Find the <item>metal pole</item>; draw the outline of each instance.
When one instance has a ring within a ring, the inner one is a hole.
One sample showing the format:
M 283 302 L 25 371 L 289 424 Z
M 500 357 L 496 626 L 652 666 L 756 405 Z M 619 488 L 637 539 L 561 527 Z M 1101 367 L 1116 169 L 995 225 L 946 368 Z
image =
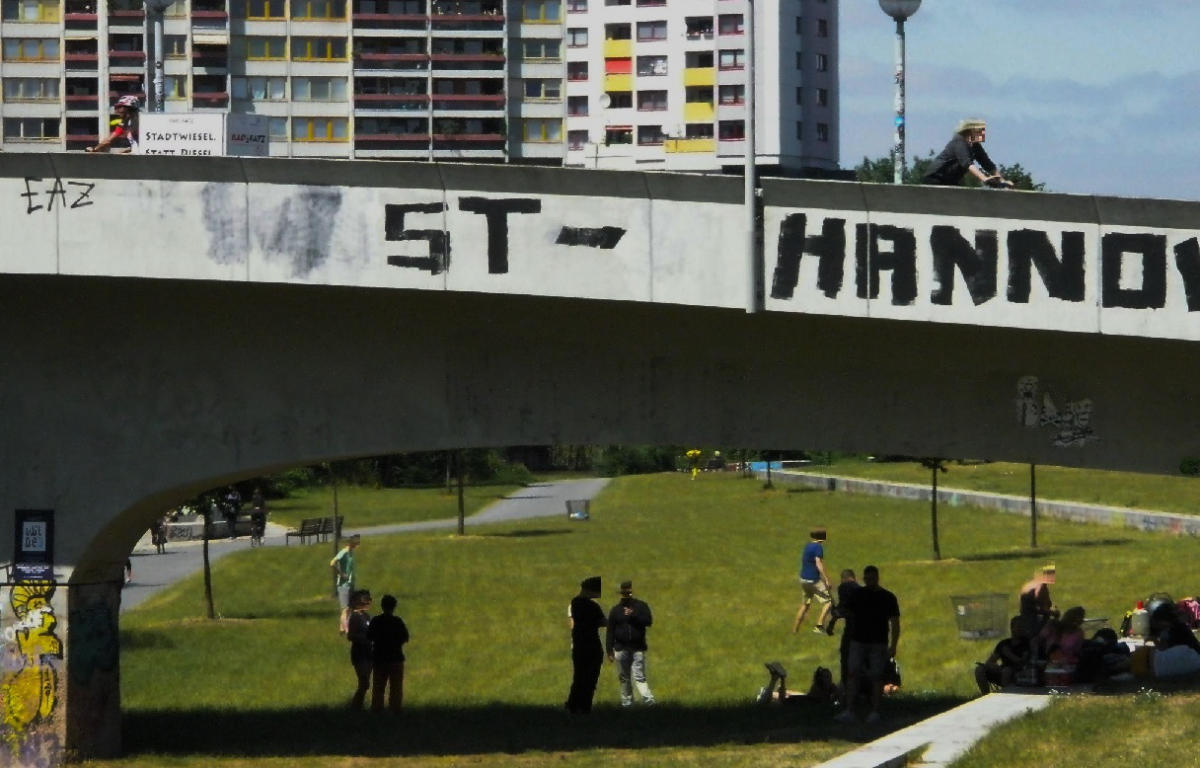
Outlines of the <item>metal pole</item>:
M 760 311 L 759 288 L 761 277 L 757 256 L 756 146 L 755 95 L 755 15 L 754 0 L 747 0 L 745 26 L 745 70 L 746 74 L 744 140 L 745 149 L 744 168 L 744 209 L 745 221 L 747 286 L 746 307 L 747 314 Z
M 154 72 L 153 77 L 154 99 L 153 112 L 161 113 L 165 111 L 164 47 L 165 6 L 160 3 L 155 3 L 150 9 L 153 13 Z
M 895 49 L 895 122 L 893 156 L 894 166 L 894 184 L 902 184 L 906 165 L 905 132 L 905 25 L 903 19 L 897 19 L 896 24 Z
M 1031 524 L 1031 548 L 1035 549 L 1038 547 L 1037 538 L 1037 518 L 1036 495 L 1036 464 L 1030 464 L 1030 502 Z

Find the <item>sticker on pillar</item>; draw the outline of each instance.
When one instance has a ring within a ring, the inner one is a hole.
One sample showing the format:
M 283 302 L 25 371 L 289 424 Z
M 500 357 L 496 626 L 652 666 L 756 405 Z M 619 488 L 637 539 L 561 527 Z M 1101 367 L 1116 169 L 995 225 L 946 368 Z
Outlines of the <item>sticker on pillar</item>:
M 54 580 L 53 565 L 54 537 L 54 510 L 22 510 L 18 509 L 15 515 L 15 527 L 13 565 L 13 582 L 50 582 Z

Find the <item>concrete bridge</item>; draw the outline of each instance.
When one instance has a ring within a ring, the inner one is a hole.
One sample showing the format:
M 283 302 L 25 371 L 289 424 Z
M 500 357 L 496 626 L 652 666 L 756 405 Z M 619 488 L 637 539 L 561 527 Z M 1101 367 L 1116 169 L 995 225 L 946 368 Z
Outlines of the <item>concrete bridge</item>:
M 1174 473 L 1200 456 L 1200 418 L 1192 394 L 1199 378 L 1200 204 L 767 179 L 762 194 L 761 253 L 753 264 L 745 251 L 740 178 L 424 164 L 8 154 L 0 166 L 0 531 L 20 530 L 13 548 L 0 538 L 0 558 L 45 559 L 10 574 L 0 591 L 1 684 L 22 713 L 13 729 L 23 765 L 55 765 L 65 753 L 100 757 L 119 751 L 119 662 L 116 631 L 121 566 L 138 536 L 162 510 L 205 488 L 299 464 L 397 451 L 560 442 L 710 444 L 940 455 Z M 763 311 L 746 312 L 749 295 Z

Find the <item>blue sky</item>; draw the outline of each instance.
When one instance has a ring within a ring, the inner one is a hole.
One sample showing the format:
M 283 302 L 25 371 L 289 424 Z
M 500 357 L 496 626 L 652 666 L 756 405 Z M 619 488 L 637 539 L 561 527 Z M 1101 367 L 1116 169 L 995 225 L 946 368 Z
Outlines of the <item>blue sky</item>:
M 988 120 L 988 152 L 999 164 L 1019 163 L 1056 192 L 1200 200 L 1200 3 L 1195 0 L 926 0 L 907 24 L 907 83 L 908 157 L 922 156 L 945 145 L 959 117 L 978 116 Z M 892 144 L 894 23 L 880 10 L 876 0 L 840 0 L 841 163 L 851 168 L 865 156 L 885 156 Z

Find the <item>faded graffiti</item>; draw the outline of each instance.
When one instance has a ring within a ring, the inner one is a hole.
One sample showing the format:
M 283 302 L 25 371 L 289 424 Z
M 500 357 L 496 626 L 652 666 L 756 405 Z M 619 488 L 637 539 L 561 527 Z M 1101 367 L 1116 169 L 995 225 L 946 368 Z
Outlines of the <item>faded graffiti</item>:
M 56 586 L 48 582 L 13 585 L 8 593 L 13 623 L 3 630 L 3 667 L 0 671 L 0 688 L 4 706 L 0 714 L 0 733 L 10 753 L 17 757 L 19 765 L 56 764 L 60 756 L 57 736 L 45 727 L 55 716 L 61 692 L 60 670 L 63 657 L 63 643 L 57 633 L 58 623 L 53 604 Z
M 302 277 L 325 264 L 331 254 L 331 243 L 338 215 L 342 208 L 343 197 L 340 189 L 331 187 L 304 189 L 297 194 L 286 199 L 271 214 L 254 217 L 253 226 L 257 242 L 268 257 L 282 257 L 290 259 L 292 275 Z
M 1091 425 L 1093 402 L 1090 398 L 1069 401 L 1060 409 L 1048 391 L 1040 390 L 1038 376 L 1025 376 L 1018 379 L 1016 404 L 1018 424 L 1027 428 L 1049 427 L 1057 430 L 1052 444 L 1057 447 L 1080 447 L 1099 439 Z

